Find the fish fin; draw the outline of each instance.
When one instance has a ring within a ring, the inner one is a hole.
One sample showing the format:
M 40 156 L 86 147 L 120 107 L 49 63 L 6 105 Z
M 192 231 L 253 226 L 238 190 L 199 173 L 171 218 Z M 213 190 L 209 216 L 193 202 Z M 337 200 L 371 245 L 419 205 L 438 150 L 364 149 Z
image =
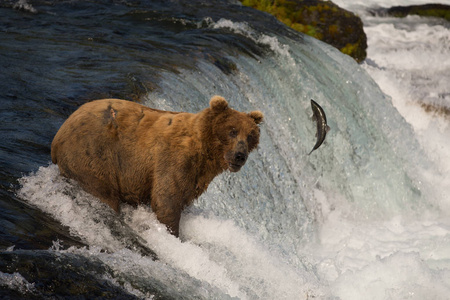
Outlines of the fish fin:
M 328 133 L 331 129 L 327 124 L 326 129 L 326 133 Z

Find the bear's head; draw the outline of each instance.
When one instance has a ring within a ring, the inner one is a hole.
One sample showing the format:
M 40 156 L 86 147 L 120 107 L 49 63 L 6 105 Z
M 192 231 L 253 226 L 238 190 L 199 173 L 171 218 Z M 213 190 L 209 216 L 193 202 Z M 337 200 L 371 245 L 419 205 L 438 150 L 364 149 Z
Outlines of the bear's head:
M 245 113 L 237 111 L 228 107 L 227 101 L 223 97 L 215 96 L 210 99 L 210 111 L 213 115 L 211 127 L 212 134 L 214 139 L 215 151 L 218 151 L 221 166 L 223 170 L 229 169 L 232 173 L 239 171 L 246 161 L 250 152 L 256 148 L 259 142 L 260 131 L 258 125 L 263 121 L 263 114 L 259 111 L 253 111 L 249 113 Z

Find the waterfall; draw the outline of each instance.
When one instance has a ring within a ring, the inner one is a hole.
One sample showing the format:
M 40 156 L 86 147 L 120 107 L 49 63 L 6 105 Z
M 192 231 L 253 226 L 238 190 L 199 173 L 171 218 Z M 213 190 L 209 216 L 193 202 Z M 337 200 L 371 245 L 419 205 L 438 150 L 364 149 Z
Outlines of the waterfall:
M 286 28 L 277 33 L 280 24 L 271 19 L 270 26 L 239 13 L 243 8 L 232 6 L 228 16 L 218 18 L 216 10 L 200 10 L 194 18 L 181 14 L 167 18 L 168 11 L 146 11 L 114 16 L 122 22 L 129 17 L 136 28 L 144 32 L 140 38 L 147 44 L 130 45 L 129 51 L 144 61 L 138 70 L 147 70 L 154 83 L 142 101 L 145 105 L 159 109 L 194 112 L 204 109 L 213 95 L 225 96 L 232 108 L 242 111 L 261 110 L 265 116 L 258 149 L 251 153 L 245 166 L 237 173 L 226 172 L 215 178 L 205 193 L 183 213 L 180 228 L 180 240 L 174 237 L 159 223 L 149 207 L 132 208 L 125 205 L 121 217 L 110 214 L 107 207 L 79 188 L 76 183 L 60 178 L 57 166 L 50 164 L 20 179 L 19 197 L 69 228 L 71 234 L 80 238 L 89 246 L 64 248 L 56 242 L 50 252 L 61 256 L 62 261 L 83 258 L 105 266 L 102 277 L 133 295 L 143 298 L 160 297 L 214 299 L 270 299 L 327 298 L 358 299 L 374 279 L 381 291 L 389 290 L 393 297 L 401 295 L 409 288 L 408 281 L 399 281 L 400 289 L 392 291 L 379 278 L 398 275 L 407 276 L 409 270 L 423 275 L 421 295 L 430 291 L 434 278 L 441 278 L 448 268 L 437 274 L 431 263 L 421 263 L 422 257 L 406 242 L 400 246 L 393 240 L 410 240 L 415 233 L 432 232 L 425 238 L 419 239 L 419 252 L 429 253 L 424 248 L 429 241 L 436 242 L 442 232 L 440 223 L 426 223 L 440 210 L 435 205 L 432 185 L 425 177 L 433 167 L 417 141 L 413 130 L 363 68 L 351 59 L 330 46 Z M 120 218 L 137 238 L 142 239 L 160 258 L 155 261 L 125 247 L 125 242 L 108 227 L 109 218 Z M 316 126 L 312 118 L 310 99 L 315 99 L 325 110 L 331 131 L 319 149 L 308 155 L 315 143 Z M 155 22 L 165 29 L 170 28 L 172 35 L 152 38 L 145 22 Z M 437 295 L 448 287 L 446 282 L 439 281 Z M 371 290 L 374 300 L 379 291 Z M 124 32 L 131 29 L 119 24 Z

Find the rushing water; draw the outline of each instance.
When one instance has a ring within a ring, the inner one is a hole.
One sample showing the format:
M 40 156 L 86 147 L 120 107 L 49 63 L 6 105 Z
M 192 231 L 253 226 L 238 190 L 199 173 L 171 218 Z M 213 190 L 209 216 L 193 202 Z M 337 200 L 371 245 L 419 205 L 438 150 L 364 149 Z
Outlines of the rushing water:
M 361 66 L 327 45 L 287 29 L 267 15 L 241 6 L 233 1 L 35 1 L 10 1 L 0 6 L 0 101 L 1 167 L 0 228 L 0 283 L 2 295 L 13 298 L 66 297 L 80 294 L 86 297 L 180 299 L 446 299 L 450 291 L 450 243 L 448 157 L 448 117 L 425 113 L 420 103 L 405 105 L 406 95 L 416 95 L 413 90 L 392 92 L 399 82 L 432 96 L 420 99 L 449 107 L 447 85 L 438 85 L 434 90 L 427 84 L 400 80 L 400 66 L 388 61 L 383 66 L 379 37 L 386 19 L 365 15 L 369 38 L 369 59 Z M 154 108 L 196 112 L 206 107 L 211 95 L 223 95 L 235 109 L 246 111 L 260 109 L 265 115 L 260 144 L 240 173 L 223 173 L 215 179 L 208 190 L 182 217 L 179 240 L 170 235 L 147 207 L 125 207 L 120 217 L 73 183 L 60 177 L 57 166 L 50 164 L 50 142 L 62 123 L 81 103 L 101 97 L 118 97 L 137 100 Z M 322 148 L 307 156 L 315 142 L 315 127 L 310 106 L 310 98 L 320 103 L 326 112 L 331 129 Z M 424 24 L 440 27 L 443 57 L 448 49 L 448 24 Z M 129 237 L 156 252 L 156 262 L 133 247 Z M 448 80 L 448 68 L 442 67 L 442 75 Z M 385 92 L 381 91 L 370 75 L 375 78 Z

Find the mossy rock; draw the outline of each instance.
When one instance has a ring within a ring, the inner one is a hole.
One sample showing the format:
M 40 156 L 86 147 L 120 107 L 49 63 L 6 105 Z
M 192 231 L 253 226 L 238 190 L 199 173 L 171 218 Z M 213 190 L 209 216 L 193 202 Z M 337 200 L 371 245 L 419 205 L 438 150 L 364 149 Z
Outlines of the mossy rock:
M 243 5 L 252 7 L 259 10 L 267 12 L 273 15 L 279 20 L 288 26 L 296 30 L 312 36 L 329 44 L 337 48 L 342 52 L 351 56 L 358 62 L 362 61 L 366 58 L 367 40 L 366 36 L 363 30 L 363 24 L 360 18 L 354 14 L 339 7 L 330 1 L 310 0 L 241 0 Z
M 409 15 L 416 15 L 424 17 L 433 17 L 442 18 L 450 22 L 450 6 L 441 4 L 427 4 L 423 5 L 403 6 L 397 6 L 387 9 L 386 13 L 391 16 L 398 17 L 405 17 Z

